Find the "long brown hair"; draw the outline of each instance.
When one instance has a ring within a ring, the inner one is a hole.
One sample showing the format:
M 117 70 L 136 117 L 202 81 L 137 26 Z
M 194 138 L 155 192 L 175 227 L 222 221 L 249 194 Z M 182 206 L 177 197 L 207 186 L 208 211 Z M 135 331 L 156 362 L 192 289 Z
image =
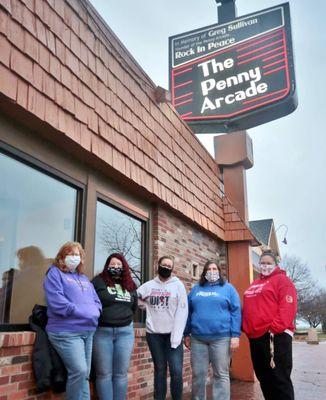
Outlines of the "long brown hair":
M 208 260 L 205 264 L 201 275 L 200 277 L 199 284 L 200 286 L 204 286 L 207 281 L 205 277 L 207 271 L 209 266 L 214 263 L 217 267 L 219 272 L 219 279 L 218 283 L 221 287 L 222 286 L 225 284 L 225 279 L 222 277 L 221 270 L 219 263 L 217 260 Z
M 133 280 L 131 276 L 130 268 L 128 263 L 123 255 L 119 253 L 112 253 L 107 259 L 104 266 L 103 271 L 99 274 L 102 278 L 107 286 L 112 287 L 117 283 L 109 274 L 107 270 L 108 265 L 109 265 L 112 258 L 115 258 L 121 261 L 123 268 L 122 276 L 120 281 L 119 279 L 119 283 L 123 289 L 124 290 L 126 290 L 130 292 L 136 290 L 136 285 Z
M 69 271 L 65 264 L 65 258 L 68 254 L 73 248 L 78 248 L 80 255 L 81 259 L 80 263 L 76 269 L 77 274 L 82 274 L 84 271 L 85 251 L 79 242 L 76 242 L 68 241 L 61 247 L 55 259 L 53 264 L 57 267 L 63 272 L 67 272 Z

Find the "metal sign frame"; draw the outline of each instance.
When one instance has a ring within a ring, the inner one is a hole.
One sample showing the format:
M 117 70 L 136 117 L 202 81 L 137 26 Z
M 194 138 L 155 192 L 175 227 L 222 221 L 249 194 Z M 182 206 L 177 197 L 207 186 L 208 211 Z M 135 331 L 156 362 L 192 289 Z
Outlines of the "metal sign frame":
M 291 113 L 297 106 L 296 90 L 291 31 L 289 4 L 285 3 L 264 10 L 239 17 L 232 21 L 222 24 L 216 24 L 170 37 L 169 44 L 170 85 L 172 103 L 184 121 L 188 123 L 196 133 L 206 133 L 229 132 L 250 128 L 276 119 Z

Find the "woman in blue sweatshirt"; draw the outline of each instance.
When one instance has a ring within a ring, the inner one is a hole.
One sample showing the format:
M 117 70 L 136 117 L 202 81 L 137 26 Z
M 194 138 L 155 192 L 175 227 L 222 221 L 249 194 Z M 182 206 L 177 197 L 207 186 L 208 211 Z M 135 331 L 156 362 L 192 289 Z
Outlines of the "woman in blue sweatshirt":
M 229 368 L 231 352 L 235 351 L 239 346 L 239 342 L 241 322 L 241 309 L 239 295 L 233 286 L 221 277 L 221 269 L 216 261 L 207 261 L 205 265 L 198 284 L 194 286 L 188 296 L 189 312 L 184 341 L 186 347 L 191 348 L 192 382 L 192 400 L 206 400 L 206 381 L 209 363 L 213 366 L 213 385 L 212 400 L 230 400 L 230 389 Z
M 66 388 L 67 400 L 90 400 L 90 395 L 88 378 L 90 371 L 93 336 L 97 326 L 100 313 L 102 306 L 93 286 L 83 272 L 85 254 L 81 245 L 76 242 L 67 242 L 60 249 L 53 264 L 47 272 L 44 282 L 44 288 L 46 297 L 48 321 L 46 329 L 50 341 L 60 356 L 68 372 L 68 376 Z

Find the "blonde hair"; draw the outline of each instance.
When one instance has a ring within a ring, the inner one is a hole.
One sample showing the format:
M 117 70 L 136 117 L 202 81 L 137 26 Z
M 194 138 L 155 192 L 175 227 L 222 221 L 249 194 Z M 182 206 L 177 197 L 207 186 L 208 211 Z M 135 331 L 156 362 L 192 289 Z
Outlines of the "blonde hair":
M 68 272 L 68 268 L 66 267 L 65 262 L 64 260 L 68 253 L 74 248 L 78 248 L 80 254 L 81 260 L 81 261 L 76 270 L 77 274 L 82 274 L 84 271 L 85 251 L 79 242 L 75 242 L 69 241 L 62 245 L 62 246 L 59 251 L 55 258 L 54 263 L 55 266 L 59 268 L 62 272 Z

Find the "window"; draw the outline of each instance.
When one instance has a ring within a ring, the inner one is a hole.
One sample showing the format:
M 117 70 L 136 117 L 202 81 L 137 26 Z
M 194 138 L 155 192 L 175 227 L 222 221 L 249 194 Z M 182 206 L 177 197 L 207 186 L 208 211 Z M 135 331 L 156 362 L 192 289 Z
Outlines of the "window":
M 43 280 L 44 275 L 63 242 L 75 240 L 78 190 L 0 152 L 0 173 L 1 177 L 0 194 L 0 269 L 2 280 L 0 280 L 0 324 L 26 324 L 35 303 L 44 304 Z
M 115 208 L 101 201 L 97 201 L 96 224 L 95 251 L 94 274 L 96 275 L 102 271 L 106 260 L 109 255 L 114 252 L 122 253 L 125 257 L 131 269 L 132 276 L 137 286 L 144 281 L 144 250 L 144 241 L 145 223 L 139 219 Z
M 193 263 L 192 268 L 192 277 L 194 278 L 198 278 L 198 274 L 199 276 L 198 272 L 199 270 L 198 263 Z

